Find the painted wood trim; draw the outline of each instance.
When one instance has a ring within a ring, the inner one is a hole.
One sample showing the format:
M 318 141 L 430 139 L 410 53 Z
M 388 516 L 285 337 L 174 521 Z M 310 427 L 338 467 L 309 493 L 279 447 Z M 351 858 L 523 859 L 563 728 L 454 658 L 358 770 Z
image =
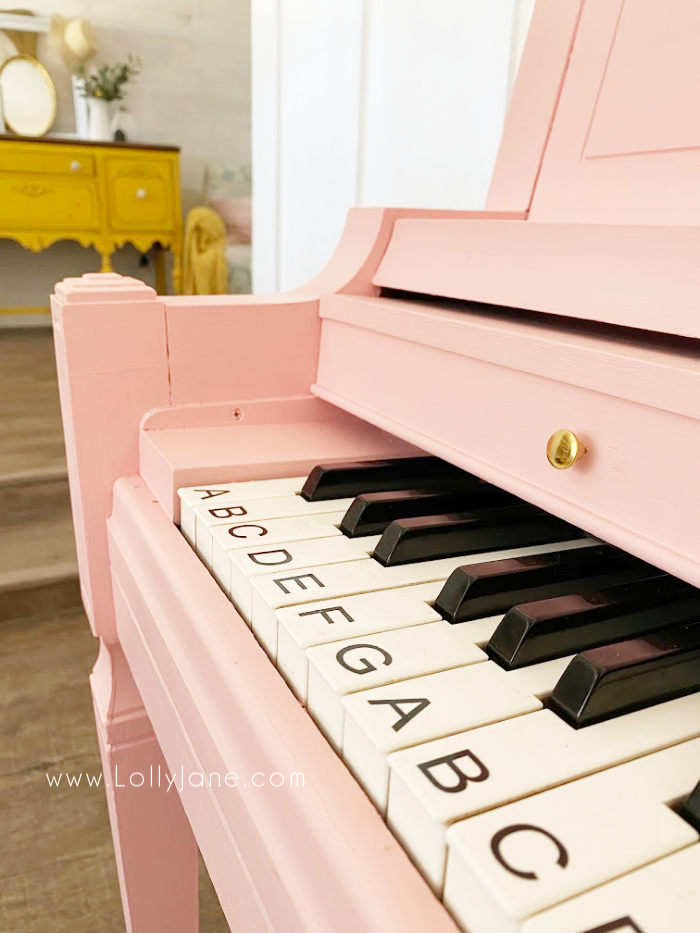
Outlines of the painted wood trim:
M 166 512 L 175 522 L 179 521 L 180 502 L 177 492 L 178 487 L 205 482 L 212 483 L 307 474 L 317 462 L 336 462 L 365 457 L 393 457 L 415 453 L 414 449 L 395 438 L 312 396 L 300 398 L 244 400 L 214 406 L 191 406 L 159 410 L 149 413 L 142 423 L 140 442 L 140 473 Z M 240 411 L 240 419 L 234 419 L 233 412 Z
M 320 307 L 323 321 L 343 323 L 367 332 L 366 339 L 371 342 L 373 334 L 384 335 L 417 345 L 416 354 L 423 347 L 429 347 L 525 373 L 541 376 L 664 411 L 695 419 L 700 418 L 700 349 L 687 341 L 658 338 L 652 334 L 615 332 L 607 334 L 602 326 L 594 335 L 584 326 L 563 327 L 515 317 L 498 309 L 443 309 L 395 299 L 342 296 L 325 296 Z M 323 341 L 319 370 L 328 371 Z M 416 364 L 415 379 L 427 373 Z M 364 373 L 357 371 L 358 381 Z
M 138 425 L 144 410 L 170 402 L 164 306 L 152 290 L 139 281 L 114 275 L 88 274 L 79 279 L 68 279 L 57 285 L 51 300 L 59 385 L 78 560 L 84 603 L 94 634 L 112 641 L 115 634 L 105 519 L 111 510 L 112 486 L 118 476 L 138 471 Z
M 700 336 L 700 315 L 696 312 L 700 290 L 700 229 L 691 227 L 596 225 L 521 222 L 495 219 L 455 220 L 397 219 L 390 242 L 373 280 L 376 286 L 531 310 L 696 338 Z
M 447 219 L 475 219 L 487 216 L 497 219 L 521 219 L 524 215 L 517 211 L 504 211 L 486 215 L 478 211 L 455 211 L 420 209 L 386 208 L 354 208 L 349 211 L 344 231 L 337 249 L 322 272 L 304 287 L 290 294 L 295 295 L 337 293 L 376 295 L 376 281 L 372 278 L 392 239 L 396 223 L 409 218 L 424 221 Z
M 510 101 L 502 138 L 486 203 L 486 210 L 515 210 L 525 212 L 529 210 L 564 80 L 582 6 L 584 0 L 537 0 Z
M 198 794 L 199 817 L 192 812 L 193 796 L 182 800 L 190 818 L 199 825 L 197 836 L 203 851 L 222 831 L 229 832 L 250 873 L 249 880 L 270 918 L 272 929 L 310 933 L 401 930 L 455 933 L 456 926 L 411 863 L 357 783 L 304 712 L 237 613 L 138 477 L 120 479 L 115 486 L 115 506 L 110 522 L 112 565 L 133 611 L 132 621 L 120 619 L 119 637 L 170 767 L 182 761 L 187 768 L 192 761 L 180 749 L 187 743 L 206 772 L 220 768 L 240 774 L 304 771 L 304 787 L 215 789 L 216 807 Z M 146 651 L 137 644 L 133 622 L 137 618 Z M 158 715 L 166 698 L 170 711 L 168 723 Z M 220 896 L 231 905 L 231 885 Z M 229 922 L 241 925 L 228 906 Z M 154 670 L 160 685 L 146 673 Z

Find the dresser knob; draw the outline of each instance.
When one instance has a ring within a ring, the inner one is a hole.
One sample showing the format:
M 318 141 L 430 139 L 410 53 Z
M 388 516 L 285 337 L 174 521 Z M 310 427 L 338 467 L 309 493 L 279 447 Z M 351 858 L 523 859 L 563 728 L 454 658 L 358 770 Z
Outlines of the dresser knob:
M 70 164 L 70 168 L 71 172 L 76 173 L 80 171 L 82 167 L 81 162 L 77 160 L 73 160 Z
M 135 193 L 137 198 L 138 199 L 142 200 L 146 198 L 147 196 L 147 192 L 145 188 L 141 187 L 140 187 L 138 188 L 137 188 Z
M 586 454 L 587 450 L 585 446 L 573 432 L 566 429 L 562 429 L 555 432 L 549 439 L 547 446 L 547 459 L 552 466 L 560 470 L 567 469 L 573 465 Z

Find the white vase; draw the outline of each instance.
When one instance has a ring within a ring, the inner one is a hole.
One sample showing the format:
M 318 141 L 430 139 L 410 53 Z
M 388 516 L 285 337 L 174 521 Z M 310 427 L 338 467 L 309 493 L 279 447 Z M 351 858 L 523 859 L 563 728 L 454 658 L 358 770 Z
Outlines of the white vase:
M 110 128 L 110 103 L 100 98 L 90 97 L 88 100 L 88 131 L 89 139 L 93 141 L 108 141 L 111 139 Z
M 111 118 L 110 127 L 110 139 L 121 141 L 128 141 L 135 142 L 138 138 L 138 128 L 135 120 L 131 113 L 123 106 L 119 106 L 116 112 Z

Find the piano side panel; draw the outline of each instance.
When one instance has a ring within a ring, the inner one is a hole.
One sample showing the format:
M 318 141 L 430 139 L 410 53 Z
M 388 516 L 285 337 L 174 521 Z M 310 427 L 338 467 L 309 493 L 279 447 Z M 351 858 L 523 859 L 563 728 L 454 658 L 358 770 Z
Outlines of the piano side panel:
M 700 62 L 696 42 L 700 29 L 700 6 L 696 0 L 667 0 L 662 5 L 656 0 L 586 0 L 531 209 L 530 220 L 549 222 L 640 224 L 697 224 L 700 217 L 700 188 L 697 183 L 700 166 L 700 129 L 696 113 L 700 94 Z
M 515 210 L 528 212 L 567 67 L 583 0 L 537 0 L 510 101 L 502 138 L 486 203 L 486 210 Z
M 341 933 L 401 931 L 408 933 L 456 933 L 456 926 L 410 863 L 365 795 L 280 678 L 251 633 L 138 477 L 120 479 L 115 487 L 115 507 L 110 523 L 112 565 L 129 612 L 120 612 L 118 635 L 170 767 L 240 775 L 238 788 L 186 791 L 182 800 L 207 861 L 220 867 L 224 858 L 232 873 L 214 870 L 214 879 L 232 928 L 262 929 L 263 904 L 272 928 L 282 933 Z M 305 774 L 304 787 L 253 787 L 244 780 L 255 773 Z M 240 900 L 249 904 L 244 918 L 237 914 Z M 242 894 L 231 889 L 237 882 L 251 887 Z
M 330 318 L 324 318 L 318 382 L 312 391 L 333 403 L 532 502 L 694 584 L 700 586 L 700 545 L 689 505 L 696 500 L 696 464 L 700 458 L 700 419 L 688 415 L 700 395 L 700 360 L 678 356 L 672 351 L 638 357 L 633 348 L 622 346 L 616 355 L 607 345 L 598 357 L 583 345 L 552 346 L 547 367 L 547 344 L 519 343 L 519 332 L 503 323 L 501 340 L 484 338 L 467 314 L 461 339 L 453 338 L 451 327 L 437 317 L 432 323 L 433 339 L 443 344 L 430 346 L 416 340 L 417 328 L 407 311 L 401 336 L 377 332 L 380 324 L 362 327 L 362 309 L 339 297 L 331 299 Z M 560 427 L 575 431 L 589 450 L 587 455 L 570 470 L 556 471 L 545 460 L 547 438 Z M 540 372 L 526 372 L 517 365 L 518 352 L 536 359 L 527 366 Z M 597 390 L 576 385 L 587 370 L 589 381 L 598 378 Z M 646 391 L 646 404 L 624 397 L 629 383 L 638 400 Z M 351 360 L 363 359 L 362 375 L 359 379 Z M 430 311 L 417 310 L 413 316 L 431 318 Z M 669 379 L 667 374 L 677 366 L 677 377 Z M 457 311 L 449 317 L 458 322 Z
M 176 405 L 192 403 L 204 404 L 229 399 L 245 399 L 279 397 L 307 394 L 317 366 L 320 326 L 318 316 L 318 296 L 226 296 L 165 299 L 172 401 Z

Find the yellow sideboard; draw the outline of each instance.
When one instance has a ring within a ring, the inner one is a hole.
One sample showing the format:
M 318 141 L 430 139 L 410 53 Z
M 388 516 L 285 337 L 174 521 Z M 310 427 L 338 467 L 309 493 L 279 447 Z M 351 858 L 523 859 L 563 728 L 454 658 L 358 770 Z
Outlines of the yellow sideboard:
M 101 272 L 112 271 L 110 257 L 115 250 L 128 242 L 143 252 L 158 243 L 156 272 L 158 293 L 167 292 L 163 248 L 173 253 L 173 289 L 179 294 L 181 278 L 182 230 L 179 172 L 179 151 L 176 147 L 142 146 L 120 143 L 67 142 L 50 138 L 34 139 L 0 136 L 0 238 L 9 238 L 36 252 L 46 249 L 58 240 L 70 239 L 97 250 L 101 258 Z

